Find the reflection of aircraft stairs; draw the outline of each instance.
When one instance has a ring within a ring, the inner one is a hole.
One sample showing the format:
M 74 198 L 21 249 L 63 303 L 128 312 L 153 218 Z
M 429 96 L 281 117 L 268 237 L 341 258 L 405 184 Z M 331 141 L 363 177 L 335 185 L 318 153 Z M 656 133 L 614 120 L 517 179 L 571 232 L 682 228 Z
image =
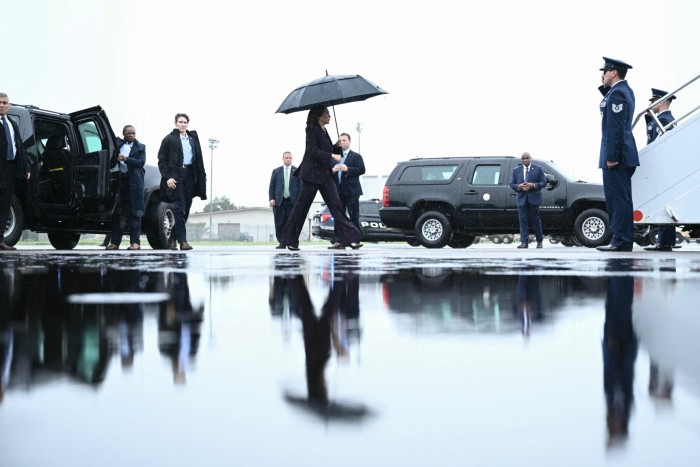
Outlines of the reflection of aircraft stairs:
M 700 237 L 700 111 L 698 106 L 668 125 L 663 133 L 656 140 L 639 151 L 640 165 L 632 178 L 632 195 L 634 207 L 634 219 L 637 224 L 650 225 L 671 224 L 684 227 L 684 230 L 697 231 L 692 237 Z M 699 75 L 666 96 L 674 95 L 700 78 Z M 634 125 L 652 108 L 655 102 L 637 115 Z

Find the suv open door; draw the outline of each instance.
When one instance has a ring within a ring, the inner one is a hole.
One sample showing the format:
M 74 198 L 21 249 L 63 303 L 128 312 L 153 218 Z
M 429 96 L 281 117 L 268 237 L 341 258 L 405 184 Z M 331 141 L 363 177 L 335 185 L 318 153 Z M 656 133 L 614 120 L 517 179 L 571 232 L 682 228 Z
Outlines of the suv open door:
M 116 151 L 116 143 L 114 133 L 104 110 L 100 106 L 96 106 L 69 114 L 75 129 L 75 135 L 77 139 L 74 143 L 77 150 L 74 163 L 75 171 L 75 179 L 80 197 L 79 201 L 81 205 L 92 206 L 96 204 L 111 205 L 111 201 L 108 197 L 109 192 L 111 160 Z

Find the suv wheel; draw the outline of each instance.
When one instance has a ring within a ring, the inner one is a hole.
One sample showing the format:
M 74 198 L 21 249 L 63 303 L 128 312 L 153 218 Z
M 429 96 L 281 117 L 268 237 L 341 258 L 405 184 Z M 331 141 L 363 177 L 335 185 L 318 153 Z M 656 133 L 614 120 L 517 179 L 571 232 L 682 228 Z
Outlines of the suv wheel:
M 81 236 L 80 234 L 66 233 L 48 233 L 48 238 L 50 243 L 55 249 L 60 250 L 70 250 L 74 249 L 77 245 L 79 241 Z
M 448 219 L 445 215 L 439 212 L 432 211 L 427 212 L 420 216 L 416 223 L 415 232 L 417 238 L 422 245 L 427 248 L 441 248 L 448 244 L 452 237 L 452 229 Z
M 475 243 L 476 238 L 475 236 L 463 235 L 458 236 L 453 234 L 453 237 L 448 244 L 451 248 L 466 248 L 470 246 Z
M 15 245 L 20 240 L 24 227 L 24 215 L 22 207 L 17 197 L 13 195 L 10 206 L 10 210 L 4 233 L 4 243 L 9 246 Z
M 603 245 L 607 245 L 610 241 L 612 235 L 610 231 L 608 214 L 601 210 L 592 208 L 584 211 L 576 218 L 574 226 L 576 238 L 580 241 L 582 245 L 591 248 Z
M 173 207 L 170 203 L 166 203 L 162 201 L 158 201 L 149 204 L 146 214 L 146 219 L 148 223 L 147 238 L 149 245 L 154 249 L 165 249 L 173 227 L 175 223 Z

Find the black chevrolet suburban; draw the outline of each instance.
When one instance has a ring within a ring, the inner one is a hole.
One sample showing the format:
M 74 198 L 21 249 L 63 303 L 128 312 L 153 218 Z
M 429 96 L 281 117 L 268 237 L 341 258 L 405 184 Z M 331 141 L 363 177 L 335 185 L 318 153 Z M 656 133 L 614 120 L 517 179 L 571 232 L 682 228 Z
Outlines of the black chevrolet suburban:
M 412 232 L 419 243 L 427 248 L 441 248 L 448 245 L 454 248 L 464 248 L 470 246 L 477 236 L 520 232 L 515 192 L 509 187 L 513 169 L 521 163 L 520 158 L 510 157 L 451 157 L 447 158 L 419 158 L 399 163 L 389 176 L 384 188 L 380 218 L 386 226 Z M 545 235 L 574 236 L 583 246 L 592 247 L 608 244 L 611 237 L 602 184 L 575 181 L 564 174 L 554 163 L 541 160 L 532 161 L 544 168 L 548 185 L 543 190 L 543 204 L 539 207 Z
M 36 107 L 11 104 L 8 116 L 18 123 L 24 147 L 27 152 L 31 175 L 30 179 L 16 183 L 10 214 L 4 233 L 6 245 L 17 244 L 24 229 L 47 233 L 51 245 L 57 249 L 73 249 L 78 243 L 82 233 L 106 234 L 111 232 L 111 219 L 118 192 L 118 171 L 115 167 L 117 152 L 115 135 L 104 110 L 98 106 L 68 114 L 40 109 Z M 143 220 L 143 231 L 153 249 L 164 249 L 175 218 L 171 205 L 159 199 L 160 172 L 156 166 L 146 164 L 145 169 L 145 202 L 146 210 Z

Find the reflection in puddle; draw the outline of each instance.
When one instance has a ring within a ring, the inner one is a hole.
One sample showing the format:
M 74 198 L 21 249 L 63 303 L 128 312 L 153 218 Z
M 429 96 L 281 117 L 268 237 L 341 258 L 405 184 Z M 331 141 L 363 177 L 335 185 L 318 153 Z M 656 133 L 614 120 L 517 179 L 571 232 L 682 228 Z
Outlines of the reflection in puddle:
M 75 465 L 129 465 L 128 458 L 106 441 L 129 432 L 135 459 L 150 459 L 141 465 L 227 465 L 222 458 L 269 464 L 299 459 L 299 464 L 342 452 L 341 465 L 386 465 L 388 456 L 405 465 L 430 465 L 442 459 L 462 459 L 466 451 L 477 465 L 513 465 L 523 460 L 522 453 L 535 452 L 543 465 L 603 465 L 614 447 L 621 447 L 629 466 L 641 459 L 665 457 L 663 465 L 695 465 L 700 455 L 692 440 L 700 423 L 700 318 L 696 311 L 700 279 L 686 265 L 680 274 L 673 262 L 602 260 L 565 273 L 526 266 L 497 269 L 458 261 L 393 268 L 357 254 L 264 256 L 250 259 L 266 265 L 258 270 L 249 264 L 224 268 L 219 257 L 213 275 L 206 256 L 195 256 L 195 271 L 179 268 L 157 271 L 134 267 L 116 270 L 103 266 L 24 264 L 19 267 L 0 265 L 0 427 L 6 435 L 0 441 L 3 460 L 32 459 L 23 465 L 50 465 L 49 456 L 79 439 L 82 447 L 69 450 L 84 461 Z M 45 420 L 65 420 L 66 430 L 43 430 Z M 266 449 L 260 440 L 277 439 L 279 449 Z M 183 433 L 190 434 L 184 446 L 172 444 Z M 208 288 L 207 319 L 201 299 Z M 316 443 L 313 450 L 299 448 L 306 440 Z M 361 450 L 346 449 L 349 442 L 364 446 Z

